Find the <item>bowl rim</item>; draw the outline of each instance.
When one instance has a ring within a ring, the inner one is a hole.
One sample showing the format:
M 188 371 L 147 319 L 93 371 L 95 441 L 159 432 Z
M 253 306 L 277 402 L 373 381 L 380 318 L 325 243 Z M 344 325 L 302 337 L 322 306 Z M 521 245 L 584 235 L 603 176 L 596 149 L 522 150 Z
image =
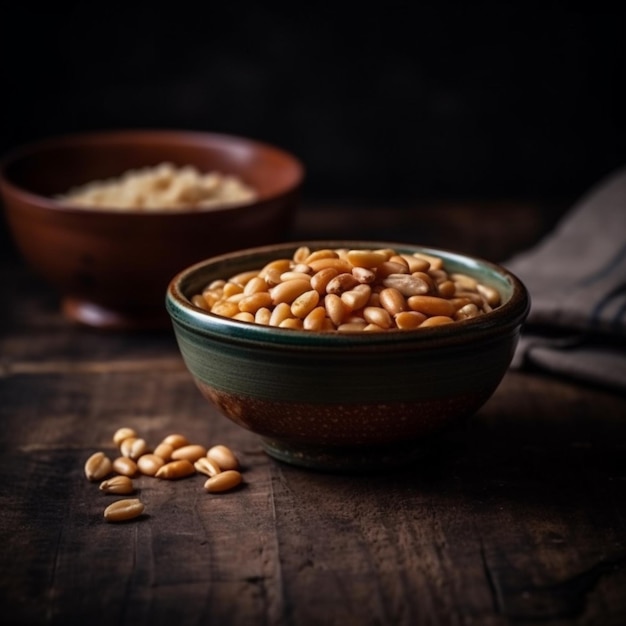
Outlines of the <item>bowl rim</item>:
M 165 296 L 165 306 L 175 328 L 179 325 L 196 334 L 205 334 L 221 341 L 255 344 L 272 345 L 278 348 L 293 347 L 310 347 L 343 349 L 350 347 L 394 346 L 407 349 L 435 345 L 440 347 L 473 341 L 494 340 L 523 325 L 530 311 L 531 301 L 529 291 L 521 280 L 504 266 L 480 257 L 443 247 L 393 241 L 328 239 L 293 241 L 238 250 L 207 258 L 183 269 L 170 280 Z M 378 248 L 392 248 L 396 250 L 421 251 L 463 263 L 469 262 L 477 268 L 485 269 L 502 281 L 508 283 L 511 293 L 508 300 L 487 314 L 441 326 L 409 330 L 391 329 L 380 332 L 357 331 L 348 333 L 337 331 L 319 331 L 277 328 L 228 318 L 211 313 L 193 305 L 183 289 L 191 278 L 206 269 L 223 263 L 275 253 L 277 259 L 282 252 L 296 249 L 301 246 L 309 246 L 312 250 L 323 247 Z
M 290 151 L 266 141 L 237 134 L 177 128 L 117 128 L 111 129 L 91 130 L 53 135 L 21 144 L 11 149 L 0 157 L 0 190 L 5 196 L 8 190 L 17 197 L 41 208 L 65 213 L 76 214 L 139 216 L 143 218 L 151 218 L 155 216 L 184 216 L 228 211 L 238 212 L 273 202 L 278 198 L 297 193 L 304 181 L 306 171 L 302 160 Z M 85 142 L 106 144 L 133 138 L 148 142 L 172 139 L 193 142 L 212 141 L 222 145 L 235 141 L 242 146 L 263 149 L 281 157 L 293 169 L 293 177 L 290 184 L 272 194 L 259 195 L 253 200 L 229 204 L 223 207 L 174 208 L 168 207 L 157 210 L 120 209 L 109 207 L 74 207 L 32 191 L 16 183 L 8 174 L 9 168 L 22 159 L 31 157 L 39 152 L 65 146 L 78 145 Z

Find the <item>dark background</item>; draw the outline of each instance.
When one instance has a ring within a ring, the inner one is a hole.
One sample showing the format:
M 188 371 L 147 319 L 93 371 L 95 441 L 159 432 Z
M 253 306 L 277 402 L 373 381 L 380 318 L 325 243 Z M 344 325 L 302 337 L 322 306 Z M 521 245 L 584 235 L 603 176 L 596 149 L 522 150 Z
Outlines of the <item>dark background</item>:
M 297 153 L 308 170 L 303 201 L 345 200 L 400 205 L 432 199 L 496 199 L 569 202 L 626 160 L 625 105 L 625 12 L 618 2 L 615 7 L 549 1 L 541 3 L 428 2 L 355 4 L 291 3 L 280 8 L 264 2 L 196 3 L 8 3 L 1 18 L 2 100 L 0 154 L 30 140 L 82 130 L 129 127 L 169 127 L 242 134 L 270 142 Z

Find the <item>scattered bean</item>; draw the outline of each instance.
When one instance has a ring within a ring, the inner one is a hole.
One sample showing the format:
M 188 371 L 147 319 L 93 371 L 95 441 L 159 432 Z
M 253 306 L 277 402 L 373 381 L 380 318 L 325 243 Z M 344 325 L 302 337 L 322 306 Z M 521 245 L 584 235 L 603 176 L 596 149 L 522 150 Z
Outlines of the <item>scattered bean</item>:
M 98 488 L 105 493 L 110 494 L 122 495 L 123 494 L 130 494 L 134 492 L 134 486 L 132 480 L 127 476 L 119 475 L 103 481 Z
M 231 449 L 224 445 L 219 444 L 211 447 L 207 452 L 207 457 L 215 461 L 221 469 L 222 471 L 239 469 L 239 462 L 236 456 Z
M 204 487 L 208 493 L 213 493 L 222 492 L 230 490 L 242 483 L 242 476 L 240 472 L 236 470 L 226 470 L 211 477 L 205 482 Z
M 150 476 L 154 476 L 165 463 L 163 458 L 152 453 L 148 453 L 139 457 L 137 461 L 137 467 L 142 474 Z
M 113 470 L 119 474 L 131 477 L 135 476 L 138 472 L 137 463 L 132 459 L 128 457 L 123 456 L 116 458 L 113 462 Z
M 113 443 L 119 447 L 122 455 L 111 461 L 105 452 L 99 451 L 92 454 L 85 463 L 84 468 L 85 474 L 90 481 L 100 481 L 99 490 L 106 494 L 119 495 L 127 495 L 135 492 L 135 486 L 131 477 L 140 474 L 168 480 L 173 480 L 200 473 L 208 477 L 203 486 L 208 493 L 218 493 L 233 489 L 243 481 L 239 461 L 233 451 L 225 445 L 214 445 L 207 449 L 204 445 L 190 443 L 184 435 L 173 433 L 164 438 L 151 453 L 147 443 L 134 429 L 125 427 L 117 430 L 113 436 Z M 133 519 L 141 515 L 146 508 L 138 498 L 129 498 L 117 501 L 106 507 L 104 514 L 105 520 L 111 522 L 120 522 Z M 258 276 L 248 276 L 242 274 L 237 279 L 248 285 Z M 321 310 L 325 311 L 323 307 L 316 307 L 307 316 L 305 320 Z M 114 476 L 106 477 L 114 471 L 118 474 Z
M 118 500 L 107 507 L 104 512 L 104 517 L 106 521 L 113 522 L 119 522 L 129 520 L 137 517 L 143 513 L 145 509 L 144 504 L 138 499 L 124 499 L 122 500 Z
M 207 451 L 205 446 L 198 444 L 187 444 L 189 445 L 182 446 L 174 450 L 171 455 L 171 460 L 178 460 L 185 459 L 193 463 L 198 459 L 206 455 Z
M 186 477 L 195 473 L 195 469 L 192 463 L 186 459 L 178 459 L 180 460 L 171 461 L 161 466 L 154 475 L 159 479 L 174 480 Z
M 113 441 L 115 445 L 119 447 L 123 440 L 130 438 L 136 438 L 137 434 L 135 430 L 131 428 L 127 427 L 122 427 L 115 432 L 113 436 Z
M 104 452 L 99 451 L 92 454 L 85 463 L 84 470 L 86 477 L 91 481 L 99 481 L 105 478 L 113 469 L 111 460 Z
M 194 466 L 197 471 L 210 477 L 220 473 L 222 471 L 216 461 L 207 457 L 203 457 L 194 462 Z

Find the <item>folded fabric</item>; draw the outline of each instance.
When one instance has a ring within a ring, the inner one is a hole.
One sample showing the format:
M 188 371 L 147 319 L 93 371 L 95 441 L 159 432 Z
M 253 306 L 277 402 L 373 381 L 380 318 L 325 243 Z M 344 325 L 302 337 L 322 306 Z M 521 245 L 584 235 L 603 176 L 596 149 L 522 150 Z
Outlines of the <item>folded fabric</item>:
M 531 310 L 512 364 L 512 368 L 533 367 L 569 376 L 576 379 L 619 389 L 626 389 L 626 166 L 611 174 L 594 187 L 564 216 L 555 229 L 533 248 L 517 255 L 503 264 L 526 284 L 531 296 Z

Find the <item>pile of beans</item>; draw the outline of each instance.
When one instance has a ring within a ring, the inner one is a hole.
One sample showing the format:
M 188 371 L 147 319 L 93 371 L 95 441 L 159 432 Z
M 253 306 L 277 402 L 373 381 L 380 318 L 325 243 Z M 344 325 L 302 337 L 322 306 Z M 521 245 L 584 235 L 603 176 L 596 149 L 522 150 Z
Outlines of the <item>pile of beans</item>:
M 129 495 L 135 493 L 135 485 L 133 479 L 142 475 L 168 480 L 175 480 L 198 474 L 208 475 L 203 488 L 209 493 L 219 493 L 233 489 L 243 482 L 239 461 L 234 453 L 226 446 L 219 444 L 207 448 L 200 444 L 190 443 L 184 435 L 174 433 L 165 437 L 154 449 L 130 427 L 118 428 L 113 437 L 113 442 L 117 447 L 119 454 L 115 456 L 102 451 L 95 452 L 85 462 L 84 471 L 88 480 L 99 483 L 99 488 L 104 494 Z M 125 498 L 114 502 L 104 510 L 104 519 L 111 522 L 124 521 L 138 517 L 145 511 L 144 505 L 138 498 Z
M 191 299 L 194 305 L 214 314 L 247 322 L 284 328 L 317 331 L 359 332 L 396 329 L 407 330 L 437 326 L 471 318 L 487 313 L 500 305 L 501 299 L 498 291 L 463 273 L 448 272 L 441 258 L 422 253 L 399 253 L 392 249 L 363 250 L 359 249 L 321 249 L 313 251 L 304 245 L 295 251 L 292 257 L 273 260 L 260 269 L 213 281 Z

